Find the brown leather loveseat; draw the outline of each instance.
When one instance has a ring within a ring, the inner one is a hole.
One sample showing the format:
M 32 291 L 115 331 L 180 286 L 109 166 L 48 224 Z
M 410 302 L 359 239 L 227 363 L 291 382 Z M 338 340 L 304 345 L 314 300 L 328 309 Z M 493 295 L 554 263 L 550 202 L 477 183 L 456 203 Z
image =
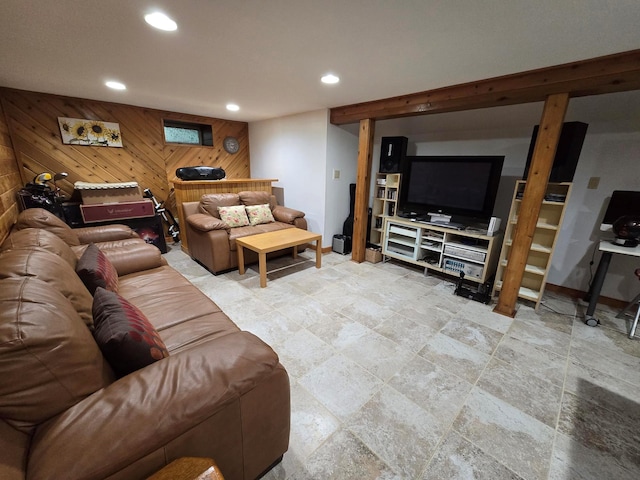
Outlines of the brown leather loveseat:
M 298 210 L 278 205 L 274 196 L 267 192 L 255 191 L 245 191 L 238 193 L 204 194 L 199 202 L 183 202 L 182 207 L 186 224 L 184 228 L 186 233 L 189 253 L 191 257 L 215 274 L 238 267 L 235 239 L 242 237 L 294 227 L 307 230 L 307 224 L 304 213 Z M 238 206 L 253 207 L 267 204 L 274 220 L 242 226 L 231 227 L 221 219 L 219 208 Z M 258 256 L 252 251 L 245 249 L 245 264 L 258 262 Z M 268 253 L 269 258 L 290 253 L 291 249 Z M 304 247 L 299 247 L 297 251 L 303 251 Z
M 253 334 L 241 330 L 214 303 L 165 262 L 156 246 L 126 240 L 118 249 L 112 235 L 103 251 L 94 246 L 100 244 L 100 230 L 86 233 L 94 243 L 77 255 L 64 240 L 44 228 L 30 228 L 22 222 L 20 231 L 15 228 L 0 248 L 0 476 L 3 480 L 76 479 L 142 479 L 183 455 L 213 457 L 227 479 L 254 479 L 280 459 L 288 447 L 290 408 L 288 375 L 272 349 Z M 145 317 L 152 326 L 139 333 L 135 322 L 130 324 L 127 342 L 146 346 L 145 354 L 154 358 L 141 368 L 98 336 L 110 312 L 98 299 L 119 299 L 127 316 Z M 99 269 L 118 273 L 115 277 L 106 275 L 105 288 L 96 287 L 94 297 L 78 275 L 89 254 L 97 254 Z

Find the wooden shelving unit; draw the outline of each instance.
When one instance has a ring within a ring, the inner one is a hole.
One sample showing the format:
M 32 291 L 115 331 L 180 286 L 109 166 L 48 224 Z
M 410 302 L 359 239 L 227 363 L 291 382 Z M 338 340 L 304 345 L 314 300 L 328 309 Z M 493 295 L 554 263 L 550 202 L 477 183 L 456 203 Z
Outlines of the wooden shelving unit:
M 538 219 L 518 296 L 520 298 L 534 302 L 536 311 L 540 304 L 544 291 L 547 277 L 557 239 L 563 222 L 566 206 L 570 196 L 572 183 L 549 183 Z M 502 248 L 494 286 L 494 296 L 501 288 L 504 271 L 508 263 L 509 254 L 521 205 L 521 199 L 526 183 L 525 181 L 518 181 L 515 188 L 511 208 L 505 230 L 504 242 Z
M 374 189 L 374 197 L 372 211 L 372 215 L 370 239 L 370 243 L 381 246 L 382 242 L 384 223 L 385 218 L 396 214 L 400 191 L 401 174 L 395 173 L 377 173 Z

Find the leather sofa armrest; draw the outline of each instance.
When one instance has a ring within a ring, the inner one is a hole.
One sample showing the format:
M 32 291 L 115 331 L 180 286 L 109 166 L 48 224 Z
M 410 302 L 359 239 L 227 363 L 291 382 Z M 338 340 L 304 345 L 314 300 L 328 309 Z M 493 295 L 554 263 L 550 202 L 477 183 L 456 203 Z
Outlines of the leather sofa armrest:
M 139 235 L 128 226 L 120 224 L 112 224 L 110 225 L 92 227 L 83 227 L 72 230 L 76 233 L 81 244 L 85 244 L 133 238 L 139 238 Z
M 193 228 L 197 230 L 205 232 L 213 230 L 220 230 L 228 228 L 227 224 L 220 219 L 213 217 L 213 216 L 201 213 L 197 213 L 187 217 L 187 223 Z
M 28 469 L 31 480 L 55 478 L 72 478 L 76 479 L 105 478 L 168 443 L 173 439 L 202 422 L 253 388 L 278 367 L 278 357 L 272 349 L 249 332 L 238 331 L 195 346 L 187 350 L 177 353 L 122 378 L 78 403 L 63 413 L 40 426 L 34 436 L 31 445 Z
M 301 211 L 278 205 L 273 209 L 272 213 L 275 220 L 285 223 L 293 224 L 297 218 L 303 218 L 305 215 L 305 213 Z
M 132 273 L 159 267 L 166 264 L 159 249 L 155 245 L 144 243 L 128 245 L 121 248 L 110 248 L 102 250 L 105 255 L 115 268 L 119 276 L 123 276 Z

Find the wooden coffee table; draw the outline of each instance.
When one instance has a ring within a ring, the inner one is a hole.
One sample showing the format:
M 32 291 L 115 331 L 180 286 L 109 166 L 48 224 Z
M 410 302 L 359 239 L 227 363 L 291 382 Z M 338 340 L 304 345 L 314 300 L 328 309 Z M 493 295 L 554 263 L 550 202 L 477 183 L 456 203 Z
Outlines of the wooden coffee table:
M 293 258 L 297 258 L 297 246 L 314 241 L 316 242 L 316 268 L 321 268 L 321 261 L 322 251 L 321 241 L 322 235 L 297 228 L 288 228 L 286 229 L 243 237 L 236 239 L 239 275 L 245 274 L 244 253 L 244 247 L 258 253 L 259 259 L 260 287 L 265 288 L 267 283 L 266 270 L 266 254 L 275 251 L 293 247 Z

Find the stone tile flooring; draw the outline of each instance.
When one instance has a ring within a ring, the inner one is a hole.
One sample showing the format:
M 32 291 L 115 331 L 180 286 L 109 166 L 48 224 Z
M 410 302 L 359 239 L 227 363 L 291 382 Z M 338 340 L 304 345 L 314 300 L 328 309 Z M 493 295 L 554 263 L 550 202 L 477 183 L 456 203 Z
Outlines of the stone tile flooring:
M 492 307 L 453 295 L 454 283 L 395 262 L 357 264 L 336 253 L 324 254 L 322 269 L 316 270 L 311 249 L 301 254 L 297 260 L 282 258 L 268 262 L 268 288 L 260 289 L 256 264 L 242 277 L 235 271 L 214 277 L 175 246 L 165 258 L 219 305 L 240 328 L 253 332 L 275 349 L 291 378 L 292 420 L 290 447 L 282 463 L 266 475 L 265 479 L 424 479 L 527 479 L 640 479 L 640 340 L 627 338 L 629 321 L 615 319 L 616 312 L 604 307 L 595 313 L 603 324 L 593 329 L 582 322 L 587 305 L 556 295 L 547 294 L 538 315 L 530 306 L 520 305 L 515 319 L 492 313 Z

